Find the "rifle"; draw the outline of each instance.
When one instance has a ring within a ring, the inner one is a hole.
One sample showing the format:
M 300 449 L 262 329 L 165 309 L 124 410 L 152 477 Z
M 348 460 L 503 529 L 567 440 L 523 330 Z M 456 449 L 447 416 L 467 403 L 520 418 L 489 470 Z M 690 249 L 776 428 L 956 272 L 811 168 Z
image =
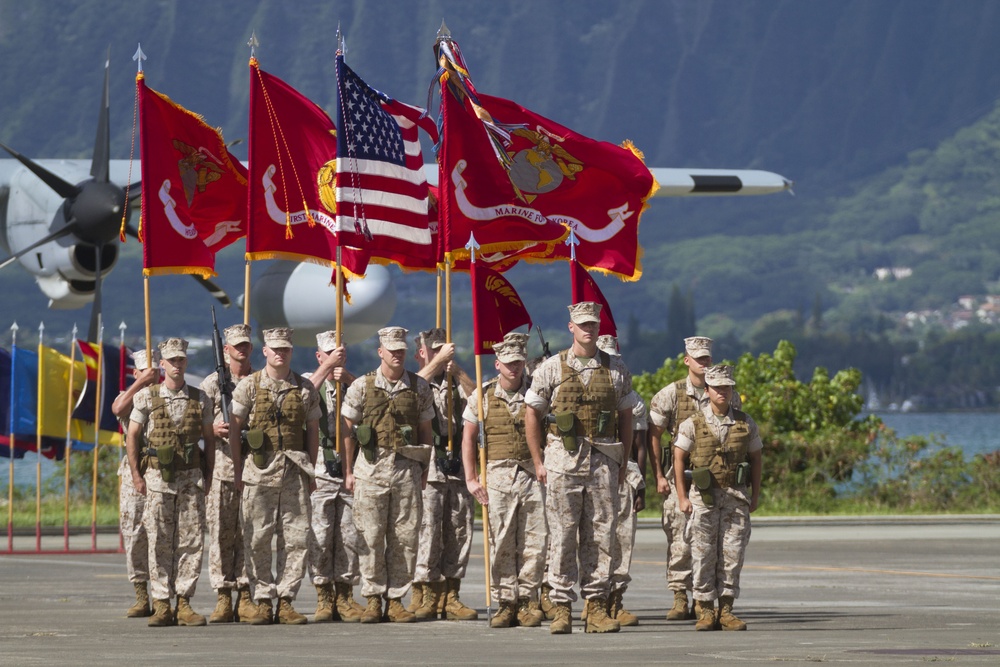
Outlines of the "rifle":
M 215 357 L 216 364 L 215 366 L 220 390 L 221 400 L 221 412 L 225 422 L 229 423 L 230 418 L 229 407 L 232 400 L 232 389 L 229 385 L 226 375 L 226 365 L 222 339 L 218 327 L 214 306 L 212 306 L 213 332 L 213 350 Z
M 548 358 L 552 356 L 548 343 L 545 341 L 542 330 L 540 326 L 536 325 L 536 329 L 538 333 L 539 339 L 541 344 L 544 357 Z

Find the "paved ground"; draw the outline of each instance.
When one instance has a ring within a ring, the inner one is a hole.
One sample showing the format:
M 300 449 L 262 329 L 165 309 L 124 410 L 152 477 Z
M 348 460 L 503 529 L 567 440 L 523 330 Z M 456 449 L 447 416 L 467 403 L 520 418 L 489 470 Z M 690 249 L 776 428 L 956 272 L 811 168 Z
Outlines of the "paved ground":
M 586 635 L 578 622 L 571 636 L 551 636 L 546 629 L 489 630 L 484 621 L 461 623 L 440 621 L 400 626 L 332 624 L 287 627 L 211 626 L 204 628 L 147 628 L 144 620 L 122 617 L 132 598 L 121 555 L 0 555 L 0 665 L 215 664 L 634 664 L 750 662 L 909 664 L 943 661 L 965 664 L 1000 664 L 1000 517 L 923 518 L 919 519 L 837 520 L 756 520 L 736 611 L 750 624 L 748 633 L 694 633 L 693 622 L 665 622 L 664 537 L 655 526 L 640 530 L 626 606 L 639 615 L 642 624 L 615 635 Z M 482 544 L 480 533 L 462 598 L 484 611 Z M 206 572 L 193 605 L 207 616 L 214 603 Z M 314 589 L 305 583 L 297 607 L 310 614 L 315 604 Z M 34 548 L 34 537 L 18 539 L 16 548 Z M 100 536 L 100 546 L 115 547 L 117 536 Z M 62 548 L 62 538 L 46 538 L 45 547 Z

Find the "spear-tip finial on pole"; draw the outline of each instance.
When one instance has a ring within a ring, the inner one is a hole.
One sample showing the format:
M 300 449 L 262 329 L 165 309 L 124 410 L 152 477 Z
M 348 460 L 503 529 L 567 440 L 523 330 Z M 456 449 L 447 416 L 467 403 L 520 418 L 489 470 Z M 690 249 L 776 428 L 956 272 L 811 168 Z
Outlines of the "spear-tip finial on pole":
M 125 332 L 127 328 L 126 322 L 122 321 L 119 326 L 120 336 L 120 345 L 124 347 Z
M 251 50 L 250 57 L 255 59 L 256 55 L 256 49 L 259 45 L 259 42 L 254 31 L 253 30 L 251 36 L 247 43 Z
M 474 237 L 474 234 L 470 233 L 470 238 L 468 242 L 465 247 L 470 253 L 470 258 L 473 263 L 476 259 L 476 251 L 481 247 Z
M 336 46 L 337 54 L 346 57 L 346 41 L 341 30 L 339 21 L 338 23 L 336 34 Z
M 137 61 L 138 73 L 143 73 L 143 61 L 147 59 L 145 54 L 141 48 L 141 43 L 137 43 L 137 49 L 132 58 L 136 63 Z
M 569 230 L 569 234 L 564 243 L 570 247 L 571 260 L 576 260 L 576 246 L 579 245 L 579 241 L 576 235 L 574 225 L 570 225 Z
M 105 67 L 107 69 L 105 70 L 110 69 L 110 57 L 111 45 L 109 44 L 107 51 Z
M 437 32 L 436 39 L 437 42 L 451 40 L 451 33 L 443 18 L 441 25 Z
M 77 336 L 78 332 L 78 328 L 76 323 L 74 323 L 71 333 L 71 337 L 75 340 Z

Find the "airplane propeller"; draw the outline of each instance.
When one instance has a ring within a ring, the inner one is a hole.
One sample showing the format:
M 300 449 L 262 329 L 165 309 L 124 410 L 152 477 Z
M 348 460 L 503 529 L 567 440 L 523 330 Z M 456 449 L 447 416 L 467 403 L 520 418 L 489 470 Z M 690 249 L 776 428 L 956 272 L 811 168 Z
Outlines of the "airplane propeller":
M 105 66 L 104 85 L 90 171 L 91 178 L 76 184 L 70 183 L 29 158 L 0 142 L 0 146 L 29 170 L 65 201 L 57 213 L 49 234 L 14 253 L 0 264 L 1 269 L 42 245 L 72 235 L 83 243 L 94 246 L 94 297 L 87 340 L 96 341 L 99 332 L 102 308 L 101 287 L 105 264 L 103 260 L 105 245 L 116 243 L 124 210 L 127 233 L 137 239 L 139 234 L 128 222 L 130 215 L 129 204 L 141 195 L 141 183 L 132 184 L 127 202 L 124 189 L 110 181 L 110 47 Z M 226 307 L 232 304 L 224 291 L 211 281 L 194 276 L 210 293 Z

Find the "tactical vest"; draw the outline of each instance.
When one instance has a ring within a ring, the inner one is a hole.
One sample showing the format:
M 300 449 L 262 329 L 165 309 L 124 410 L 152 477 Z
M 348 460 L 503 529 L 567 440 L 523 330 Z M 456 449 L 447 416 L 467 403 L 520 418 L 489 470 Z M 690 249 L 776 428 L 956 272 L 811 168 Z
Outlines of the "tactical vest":
M 335 448 L 334 438 L 335 434 L 330 432 L 329 417 L 329 410 L 327 402 L 327 381 L 322 386 L 323 393 L 320 402 L 321 416 L 319 422 L 319 444 L 321 448 L 328 449 Z
M 365 403 L 363 409 L 364 424 L 370 426 L 375 433 L 377 446 L 382 448 L 393 449 L 409 444 L 421 444 L 414 441 L 408 443 L 404 441 L 399 427 L 406 425 L 416 429 L 419 422 L 419 403 L 417 389 L 418 376 L 414 372 L 407 371 L 409 387 L 390 398 L 389 393 L 375 385 L 376 370 L 366 374 L 366 382 Z
M 674 383 L 676 390 L 676 400 L 671 435 L 675 438 L 679 429 L 680 424 L 700 411 L 697 401 L 687 393 L 687 379 L 682 379 Z
M 460 449 L 460 440 L 462 429 L 461 411 L 460 406 L 462 401 L 457 384 L 451 384 L 452 422 L 452 427 L 451 431 L 455 434 L 454 439 L 457 446 L 456 451 Z M 435 415 L 432 421 L 432 429 L 434 436 L 434 445 L 439 449 L 447 449 L 448 434 L 443 427 L 443 422 L 447 420 L 447 416 L 439 413 L 436 402 L 435 403 Z
M 516 417 L 510 413 L 507 403 L 495 395 L 495 380 L 483 388 L 483 395 L 487 402 L 487 411 L 483 426 L 486 435 L 487 453 L 487 459 L 491 461 L 512 459 L 517 460 L 524 460 L 530 458 L 530 452 L 527 446 L 524 421 L 525 408 L 520 409 Z
M 306 415 L 306 409 L 301 396 L 302 380 L 297 374 L 292 374 L 292 386 L 279 392 L 276 402 L 272 397 L 272 392 L 261 387 L 261 375 L 267 371 L 262 370 L 252 374 L 255 391 L 255 400 L 252 417 L 249 424 L 249 429 L 260 429 L 263 433 L 263 450 L 269 454 L 276 451 L 302 451 L 304 447 L 304 427 Z
M 617 432 L 617 397 L 610 370 L 610 355 L 599 350 L 600 367 L 593 371 L 588 385 L 584 387 L 579 373 L 568 365 L 569 350 L 565 350 L 560 353 L 561 373 L 558 394 L 551 407 L 551 413 L 556 414 L 571 412 L 576 415 L 576 435 L 590 438 L 603 437 L 614 437 Z M 606 419 L 603 430 L 598 429 L 601 412 L 611 413 Z M 561 435 L 556 424 L 552 424 L 549 431 L 557 436 Z
M 202 408 L 198 389 L 186 386 L 186 396 L 167 399 L 152 393 L 149 419 L 153 420 L 153 426 L 147 438 L 148 445 L 151 450 L 168 445 L 174 450 L 173 471 L 198 469 L 201 464 L 201 450 L 196 445 L 191 451 L 190 460 L 185 460 L 185 445 L 196 444 L 202 436 Z M 179 426 L 175 425 L 170 416 L 169 401 L 182 400 L 186 401 L 186 407 Z M 148 464 L 150 468 L 160 469 L 158 457 L 150 455 Z
M 694 446 L 690 455 L 692 468 L 709 468 L 717 484 L 724 489 L 735 486 L 736 466 L 748 460 L 748 448 L 750 441 L 750 432 L 745 412 L 732 410 L 735 423 L 729 427 L 728 441 L 724 444 L 715 436 L 701 411 L 693 416 L 695 431 Z

